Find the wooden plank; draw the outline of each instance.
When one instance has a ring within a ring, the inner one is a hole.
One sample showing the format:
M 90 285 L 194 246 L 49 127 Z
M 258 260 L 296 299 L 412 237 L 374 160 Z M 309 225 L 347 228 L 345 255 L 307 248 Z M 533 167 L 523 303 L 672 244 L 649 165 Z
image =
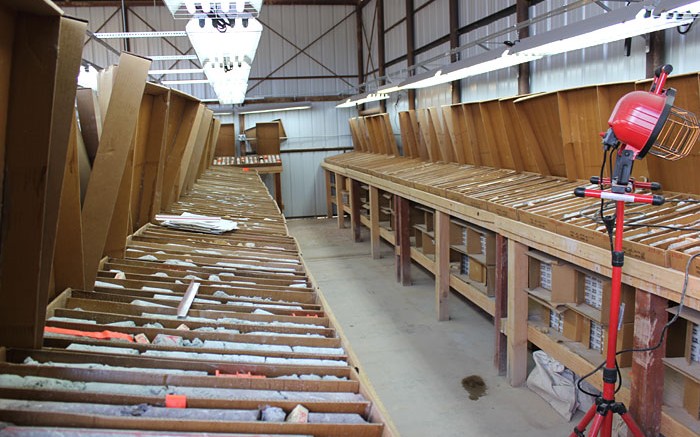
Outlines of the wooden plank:
M 196 151 L 200 150 L 204 143 L 209 127 L 211 118 L 213 111 L 206 109 L 203 104 L 199 104 L 202 108 L 200 115 L 195 122 L 192 133 L 185 149 L 180 166 L 174 192 L 174 200 L 177 201 L 186 189 L 187 182 L 190 169 L 195 159 Z
M 381 258 L 380 249 L 380 237 L 379 216 L 380 212 L 379 201 L 379 190 L 373 186 L 369 186 L 369 194 L 370 232 L 370 241 L 371 255 L 373 259 L 377 259 Z
M 417 114 L 415 110 L 408 110 L 409 117 L 414 135 L 416 140 L 415 142 L 417 149 L 418 154 L 422 160 L 426 161 L 430 160 L 430 156 L 428 150 L 428 148 L 420 132 L 420 126 L 418 120 Z
M 174 186 L 176 182 L 185 151 L 189 144 L 194 142 L 198 130 L 198 126 L 204 109 L 200 103 L 190 100 L 186 100 L 179 96 L 171 96 L 171 102 L 179 100 L 179 105 L 182 111 L 172 111 L 173 117 L 169 121 L 169 125 L 175 127 L 174 132 L 168 136 L 168 140 L 172 139 L 171 146 L 167 147 L 165 167 L 162 184 L 161 199 L 161 208 L 166 211 L 172 204 L 176 200 L 174 194 Z
M 205 150 L 212 127 L 213 111 L 205 109 L 191 159 L 189 165 L 182 183 L 184 192 L 191 190 L 200 168 L 202 161 L 205 156 Z
M 160 211 L 161 195 L 159 188 L 162 183 L 164 169 L 167 128 L 167 123 L 169 116 L 169 91 L 152 97 L 152 103 L 148 126 L 147 138 L 145 142 L 144 158 L 142 170 L 137 180 L 141 188 L 138 192 L 137 201 L 133 213 L 133 229 L 135 230 L 147 223 Z M 140 116 L 145 115 L 140 112 Z
M 441 160 L 445 162 L 454 162 L 455 158 L 452 149 L 451 144 L 444 130 L 442 120 L 440 116 L 442 112 L 437 108 L 429 108 L 428 113 L 430 120 L 430 126 L 432 130 L 432 133 L 431 137 L 435 138 L 437 143 L 438 149 L 440 153 Z
M 645 435 L 659 435 L 661 428 L 661 418 L 662 414 L 658 400 L 663 399 L 664 385 L 664 368 L 663 359 L 665 355 L 665 340 L 663 345 L 654 351 L 637 353 L 633 354 L 631 397 L 629 408 L 631 414 Z M 647 348 L 656 345 L 660 337 L 663 326 L 668 317 L 666 300 L 637 288 L 635 301 L 634 348 Z
M 327 170 L 324 170 L 325 179 L 326 197 L 326 211 L 327 209 L 326 218 L 332 218 L 333 214 L 333 209 L 332 204 L 333 206 L 332 193 L 331 172 Z
M 84 289 L 84 270 L 80 191 L 80 177 L 78 165 L 78 128 L 77 119 L 75 115 L 73 120 L 61 195 L 61 200 L 56 243 L 53 266 L 56 292 L 68 288 Z
M 463 144 L 465 134 L 463 130 L 463 125 L 460 121 L 461 115 L 461 107 L 457 105 L 443 107 L 443 116 L 447 133 L 450 138 L 450 143 L 452 147 L 452 153 L 457 163 L 462 164 L 466 164 L 466 161 Z
M 475 119 L 472 113 L 473 111 L 473 105 L 463 104 L 460 107 L 460 114 L 459 121 L 462 125 L 462 129 L 466 134 L 464 137 L 463 145 L 465 149 L 465 159 L 467 164 L 475 165 L 479 166 L 483 165 L 477 135 L 477 128 L 475 124 Z
M 214 154 L 215 148 L 218 138 L 221 126 L 221 122 L 218 118 L 214 118 L 207 138 L 207 143 L 205 147 L 205 154 L 201 160 L 200 164 L 195 180 L 199 179 L 207 168 L 212 165 Z
M 438 320 L 442 321 L 449 320 L 449 314 L 448 301 L 450 289 L 450 216 L 440 211 L 435 211 L 435 280 L 436 308 Z
M 350 182 L 349 198 L 350 204 L 350 213 L 351 233 L 355 242 L 361 242 L 362 240 L 361 236 L 360 209 L 361 204 L 360 197 L 360 185 L 359 181 L 352 179 Z
M 336 198 L 337 218 L 338 228 L 341 229 L 345 227 L 344 218 L 344 209 L 343 192 L 345 189 L 345 177 L 337 173 L 336 173 L 335 177 L 336 185 L 335 183 L 336 193 Z
M 125 257 L 126 244 L 126 240 L 132 229 L 130 225 L 131 209 L 131 199 L 134 165 L 134 156 L 135 138 L 128 153 L 124 170 L 122 176 L 116 201 L 114 206 L 109 228 L 104 248 L 103 255 L 108 257 L 121 258 Z
M 527 376 L 527 351 L 528 331 L 527 312 L 528 298 L 526 291 L 528 277 L 527 246 L 508 239 L 508 274 L 507 337 L 507 380 L 511 386 L 520 386 L 525 383 Z
M 93 163 L 96 155 L 102 130 L 102 116 L 100 113 L 100 108 L 98 98 L 96 92 L 90 88 L 82 88 L 77 90 L 77 108 L 80 119 L 80 128 L 88 155 L 91 163 Z
M 5 8 L 0 8 L 0 213 L 2 208 L 5 160 L 5 150 L 6 146 L 5 142 L 7 127 L 9 102 L 11 90 L 12 56 L 15 28 L 15 12 Z
M 490 100 L 479 103 L 483 126 L 487 143 L 493 154 L 493 162 L 498 164 L 498 168 L 516 169 L 508 142 L 507 130 L 513 128 L 504 124 L 503 117 L 499 100 Z
M 385 136 L 385 140 L 388 145 L 388 153 L 393 156 L 400 156 L 397 145 L 392 128 L 390 120 L 388 114 L 385 113 L 380 115 L 381 118 Z
M 562 137 L 557 93 L 546 93 L 520 98 L 514 102 L 529 152 L 534 158 L 540 174 L 558 176 L 566 176 L 563 152 L 561 147 Z
M 410 117 L 407 111 L 403 111 L 398 113 L 399 117 L 400 132 L 403 146 L 403 155 L 412 158 L 418 158 L 419 156 L 416 146 L 415 135 L 410 121 Z
M 146 81 L 150 60 L 125 53 L 120 56 L 120 70 L 117 74 L 114 85 L 114 94 L 111 99 L 105 118 L 104 126 L 99 148 L 88 187 L 82 212 L 84 230 L 85 284 L 89 289 L 93 286 L 97 272 L 97 268 L 104 249 L 111 218 L 113 214 L 132 139 L 136 126 L 139 107 Z
M 409 203 L 408 199 L 398 196 L 394 196 L 394 204 L 396 221 L 395 232 L 395 236 L 397 249 L 396 261 L 397 275 L 397 279 L 403 286 L 407 286 L 411 285 L 411 255 L 410 236 Z
M 510 155 L 513 161 L 514 169 L 519 172 L 526 171 L 535 171 L 535 166 L 527 164 L 526 159 L 528 155 L 525 150 L 524 138 L 514 103 L 514 99 L 501 99 L 499 101 L 503 122 L 501 127 L 507 138 L 506 144 L 510 152 Z
M 499 375 L 505 375 L 507 371 L 507 336 L 502 332 L 503 322 L 508 316 L 508 240 L 500 234 L 496 234 L 496 247 L 495 296 L 494 327 L 494 363 Z
M 9 90 L 6 135 L 4 142 L 4 171 L 2 221 L 0 240 L 0 315 L 0 345 L 40 347 L 53 258 L 60 200 L 75 93 L 75 75 L 79 67 L 81 42 L 75 40 L 84 28 L 73 20 L 50 16 L 19 14 L 15 16 L 14 40 L 11 65 L 12 85 Z
M 222 124 L 220 130 L 219 136 L 218 136 L 214 153 L 214 157 L 225 156 L 236 156 L 236 149 L 235 145 L 236 139 L 235 126 L 232 122 L 231 124 Z

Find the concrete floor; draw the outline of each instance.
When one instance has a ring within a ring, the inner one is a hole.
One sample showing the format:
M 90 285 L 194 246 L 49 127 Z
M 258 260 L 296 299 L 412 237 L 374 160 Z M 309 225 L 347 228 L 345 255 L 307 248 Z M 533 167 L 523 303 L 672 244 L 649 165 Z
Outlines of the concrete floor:
M 380 260 L 371 260 L 367 229 L 363 229 L 363 243 L 353 243 L 349 229 L 338 229 L 336 219 L 300 219 L 288 221 L 289 233 L 298 239 L 305 260 L 359 359 L 359 368 L 370 380 L 402 436 L 517 436 L 521 437 L 568 436 L 576 422 L 568 423 L 543 400 L 525 387 L 513 388 L 496 371 L 493 365 L 493 326 L 491 318 L 454 293 L 449 297 L 450 321 L 437 322 L 435 310 L 433 277 L 413 264 L 412 272 L 413 286 L 403 288 L 395 281 L 394 260 L 390 246 L 384 244 Z M 481 376 L 487 385 L 486 394 L 477 400 L 470 400 L 460 381 L 469 375 Z

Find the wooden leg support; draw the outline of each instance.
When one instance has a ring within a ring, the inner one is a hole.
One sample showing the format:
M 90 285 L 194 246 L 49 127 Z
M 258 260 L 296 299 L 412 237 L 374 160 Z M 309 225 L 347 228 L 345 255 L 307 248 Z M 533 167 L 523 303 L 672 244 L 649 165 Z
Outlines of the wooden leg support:
M 350 181 L 350 191 L 349 196 L 351 213 L 350 211 L 350 221 L 353 238 L 355 242 L 362 242 L 361 236 L 360 205 L 361 204 L 360 197 L 360 182 L 354 179 Z
M 342 229 L 345 227 L 344 220 L 343 194 L 343 190 L 345 185 L 345 177 L 336 173 L 336 204 L 337 212 L 338 228 Z
M 411 265 L 410 244 L 409 201 L 401 196 L 394 195 L 395 220 L 396 256 L 397 279 L 402 285 L 407 286 L 411 284 L 410 269 Z
M 644 434 L 656 436 L 660 433 L 662 411 L 659 407 L 659 400 L 663 398 L 664 384 L 664 365 L 662 360 L 665 355 L 666 346 L 665 341 L 661 347 L 653 351 L 633 354 L 631 396 L 629 408 L 632 416 Z M 661 331 L 668 317 L 666 299 L 641 290 L 636 290 L 634 334 L 634 348 L 645 348 L 655 345 L 660 337 Z
M 496 234 L 496 241 L 495 301 L 494 322 L 495 341 L 494 348 L 494 365 L 498 370 L 499 375 L 505 375 L 507 370 L 507 337 L 502 331 L 503 322 L 508 315 L 508 240 L 500 234 Z
M 327 218 L 332 218 L 333 216 L 332 192 L 331 174 L 330 170 L 324 170 L 325 175 L 326 197 Z
M 380 212 L 379 207 L 379 190 L 375 187 L 369 187 L 370 209 L 370 231 L 371 255 L 373 259 L 378 259 L 381 257 L 380 252 L 380 240 L 379 217 Z
M 436 211 L 435 228 L 436 232 L 435 239 L 436 245 L 435 254 L 435 270 L 436 302 L 437 316 L 439 321 L 449 320 L 448 301 L 450 285 L 450 216 L 440 211 Z
M 507 379 L 511 386 L 520 386 L 525 383 L 527 375 L 527 337 L 528 329 L 527 314 L 528 299 L 526 290 L 528 279 L 527 246 L 509 239 L 508 244 L 508 263 L 510 267 L 508 271 L 507 338 Z

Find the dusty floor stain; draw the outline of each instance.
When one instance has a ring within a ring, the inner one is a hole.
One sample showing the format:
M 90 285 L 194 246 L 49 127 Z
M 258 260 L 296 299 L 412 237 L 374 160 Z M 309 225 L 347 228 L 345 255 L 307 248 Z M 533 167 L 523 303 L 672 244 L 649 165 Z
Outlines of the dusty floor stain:
M 477 400 L 486 393 L 486 385 L 482 377 L 475 375 L 471 375 L 462 379 L 461 383 L 464 389 L 469 392 L 469 400 Z

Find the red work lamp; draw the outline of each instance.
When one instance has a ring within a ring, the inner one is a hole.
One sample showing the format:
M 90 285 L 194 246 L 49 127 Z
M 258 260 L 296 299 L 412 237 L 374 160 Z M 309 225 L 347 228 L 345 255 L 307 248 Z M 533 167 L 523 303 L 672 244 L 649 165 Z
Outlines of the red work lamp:
M 665 81 L 673 68 L 669 65 L 657 68 L 650 92 L 637 91 L 626 94 L 617 103 L 608 121 L 610 127 L 603 137 L 604 153 L 617 149 L 615 166 L 611 178 L 592 177 L 590 182 L 600 185 L 601 190 L 578 188 L 573 193 L 579 197 L 591 197 L 616 201 L 616 211 L 613 217 L 602 217 L 607 229 L 614 241 L 612 249 L 612 281 L 610 305 L 608 344 L 603 372 L 603 392 L 575 428 L 569 437 L 582 437 L 587 425 L 593 421 L 588 437 L 597 436 L 610 437 L 612 430 L 613 414 L 619 414 L 635 437 L 645 436 L 628 413 L 623 403 L 614 401 L 618 372 L 616 360 L 617 328 L 619 319 L 622 267 L 624 263 L 624 254 L 622 246 L 624 222 L 624 204 L 628 202 L 661 205 L 665 200 L 661 195 L 635 194 L 635 188 L 657 190 L 662 187 L 657 182 L 637 182 L 630 178 L 634 160 L 644 158 L 648 153 L 669 160 L 675 160 L 688 156 L 700 134 L 697 117 L 692 113 L 673 106 L 676 91 L 671 88 L 664 90 Z

